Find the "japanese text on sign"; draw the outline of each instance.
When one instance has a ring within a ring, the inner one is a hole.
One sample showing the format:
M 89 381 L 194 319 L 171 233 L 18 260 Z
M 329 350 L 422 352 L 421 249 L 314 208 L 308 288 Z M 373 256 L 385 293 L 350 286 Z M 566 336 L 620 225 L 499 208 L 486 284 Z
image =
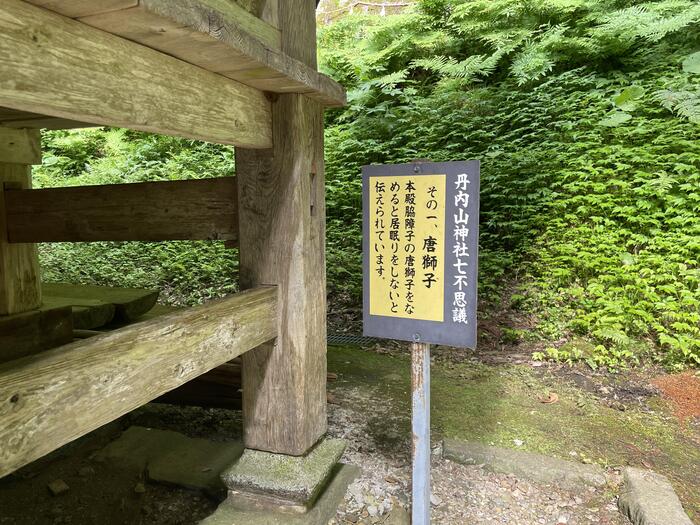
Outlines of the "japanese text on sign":
M 444 258 L 445 192 L 445 175 L 426 176 L 370 177 L 370 245 L 371 255 L 370 314 L 437 321 L 443 321 L 444 286 L 445 264 Z
M 426 162 L 392 165 L 372 165 L 363 167 L 363 212 L 364 334 L 370 336 L 474 348 L 476 341 L 476 324 L 480 166 L 478 161 L 432 163 Z

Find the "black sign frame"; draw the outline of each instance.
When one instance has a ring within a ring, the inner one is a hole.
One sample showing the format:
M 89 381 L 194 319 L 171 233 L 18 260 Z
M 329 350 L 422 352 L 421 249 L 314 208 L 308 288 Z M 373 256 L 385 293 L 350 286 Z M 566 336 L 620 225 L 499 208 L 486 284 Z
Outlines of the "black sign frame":
M 478 159 L 458 162 L 415 162 L 403 164 L 365 166 L 362 173 L 363 193 L 363 331 L 364 336 L 434 344 L 475 349 L 477 334 L 477 299 L 480 166 Z M 370 315 L 370 226 L 369 177 L 384 177 L 438 175 L 446 175 L 445 234 L 446 241 L 444 251 L 445 271 L 444 318 L 443 322 L 375 315 Z M 466 310 L 468 320 L 466 324 L 453 321 L 453 299 L 455 286 L 452 282 L 452 269 L 457 261 L 457 256 L 453 251 L 452 233 L 456 216 L 460 211 L 455 201 L 456 180 L 466 174 L 469 180 L 468 189 L 469 199 L 468 204 L 464 209 L 471 219 L 466 243 L 469 247 L 469 263 L 466 278 L 470 286 L 466 293 Z

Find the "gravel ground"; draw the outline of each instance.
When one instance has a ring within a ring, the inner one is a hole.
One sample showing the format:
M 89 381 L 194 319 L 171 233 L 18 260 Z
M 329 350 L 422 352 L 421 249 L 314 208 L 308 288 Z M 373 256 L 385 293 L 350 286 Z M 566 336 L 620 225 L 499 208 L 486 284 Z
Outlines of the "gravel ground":
M 512 476 L 489 473 L 480 466 L 465 466 L 441 458 L 441 449 L 436 445 L 433 451 L 432 480 L 433 487 L 432 508 L 432 523 L 448 525 L 480 524 L 543 525 L 579 525 L 598 524 L 621 525 L 630 523 L 618 513 L 615 493 L 619 480 L 615 472 L 610 472 L 610 486 L 604 490 L 586 489 L 574 493 L 518 479 Z M 350 486 L 345 500 L 332 524 L 341 525 L 352 523 L 397 525 L 407 523 L 410 494 L 410 441 L 397 428 L 405 428 L 406 422 L 397 417 L 390 406 L 374 402 L 371 411 L 367 409 L 369 393 L 360 389 L 342 388 L 341 403 L 329 405 L 330 434 L 347 440 L 348 447 L 343 461 L 362 467 L 363 475 Z M 385 429 L 378 439 L 373 425 L 377 417 Z

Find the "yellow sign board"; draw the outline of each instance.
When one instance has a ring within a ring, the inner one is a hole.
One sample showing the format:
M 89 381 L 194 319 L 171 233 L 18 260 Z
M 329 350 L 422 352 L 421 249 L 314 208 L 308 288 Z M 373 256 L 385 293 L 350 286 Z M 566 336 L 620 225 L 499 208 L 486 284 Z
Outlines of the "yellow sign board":
M 445 229 L 446 175 L 435 175 L 369 176 L 369 223 L 369 305 L 370 315 L 443 322 L 444 318 L 445 270 Z

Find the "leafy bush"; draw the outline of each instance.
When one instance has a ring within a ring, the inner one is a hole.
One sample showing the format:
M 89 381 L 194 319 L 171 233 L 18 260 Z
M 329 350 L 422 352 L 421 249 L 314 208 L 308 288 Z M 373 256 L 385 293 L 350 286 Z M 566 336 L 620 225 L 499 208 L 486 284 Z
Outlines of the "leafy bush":
M 225 249 L 223 242 L 177 242 L 155 243 L 121 242 L 40 244 L 40 255 L 44 279 L 51 282 L 93 283 L 113 286 L 157 288 L 161 290 L 161 300 L 174 305 L 191 305 L 237 290 L 238 261 L 235 250 Z M 232 175 L 234 171 L 233 150 L 228 147 L 116 129 L 90 129 L 84 130 L 45 132 L 43 136 L 44 164 L 35 171 L 34 182 L 36 187 L 108 184 L 160 180 L 175 180 Z
M 475 0 L 422 2 L 419 10 L 387 19 L 351 17 L 325 29 L 321 36 L 323 67 L 351 86 L 351 107 L 329 116 L 328 148 L 329 198 L 329 260 L 342 266 L 345 279 L 333 275 L 332 284 L 360 296 L 360 212 L 358 171 L 363 163 L 405 162 L 417 157 L 438 160 L 482 159 L 480 294 L 485 301 L 499 301 L 504 277 L 516 279 L 529 310 L 540 314 L 539 335 L 548 340 L 585 336 L 595 344 L 585 359 L 592 366 L 617 366 L 638 361 L 655 348 L 654 357 L 677 366 L 700 363 L 699 253 L 700 225 L 700 127 L 698 123 L 698 4 L 694 2 L 528 1 Z M 569 360 L 583 357 L 552 349 L 550 358 Z
M 538 314 L 537 335 L 550 342 L 577 340 L 577 345 L 556 345 L 538 357 L 617 367 L 652 357 L 672 366 L 700 365 L 700 7 L 695 0 L 420 0 L 416 8 L 394 16 L 349 16 L 323 28 L 319 36 L 322 68 L 349 87 L 350 107 L 327 112 L 328 281 L 330 294 L 361 304 L 361 165 L 430 158 L 436 161 L 482 159 L 480 294 L 484 309 L 502 300 L 507 281 L 516 283 L 515 293 L 506 298 L 514 307 Z M 235 289 L 235 255 L 216 243 L 102 243 L 93 245 L 46 245 L 41 252 L 47 278 L 163 287 L 169 300 L 188 304 Z M 36 178 L 40 185 L 88 184 L 230 175 L 234 170 L 230 148 L 118 130 L 46 133 L 47 159 Z

